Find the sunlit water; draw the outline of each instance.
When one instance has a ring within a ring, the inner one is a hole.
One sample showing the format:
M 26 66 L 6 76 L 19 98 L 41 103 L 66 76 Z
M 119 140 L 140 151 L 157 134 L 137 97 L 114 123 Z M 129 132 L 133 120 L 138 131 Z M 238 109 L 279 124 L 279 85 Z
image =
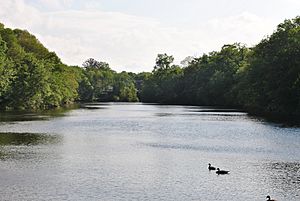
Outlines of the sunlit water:
M 232 110 L 216 109 L 204 107 L 170 106 L 135 104 L 90 104 L 83 108 L 71 110 L 59 115 L 45 114 L 1 114 L 0 131 L 0 199 L 12 201 L 25 200 L 103 200 L 111 201 L 118 200 L 201 200 L 205 201 L 218 200 L 234 201 L 243 200 L 266 200 L 266 195 L 270 195 L 278 200 L 300 201 L 300 129 L 283 127 L 249 116 L 244 113 Z M 218 175 L 213 171 L 208 171 L 207 166 L 209 162 L 213 165 L 230 171 L 229 175 Z

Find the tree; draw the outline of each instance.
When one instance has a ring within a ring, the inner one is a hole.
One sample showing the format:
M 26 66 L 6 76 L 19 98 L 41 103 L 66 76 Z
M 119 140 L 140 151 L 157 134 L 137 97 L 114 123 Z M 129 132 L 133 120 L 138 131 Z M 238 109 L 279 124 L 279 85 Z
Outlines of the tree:
M 1 35 L 0 36 L 0 107 L 6 100 L 6 98 L 10 89 L 12 81 L 13 81 L 14 71 L 12 68 L 11 62 L 8 59 L 6 55 L 7 48 L 6 43 L 6 42 L 2 40 Z
M 58 107 L 75 100 L 78 95 L 77 91 L 79 79 L 78 78 L 79 71 L 62 64 L 60 60 L 54 52 L 50 52 L 39 42 L 37 38 L 28 32 L 17 29 L 13 30 L 6 28 L 2 25 L 0 27 L 0 73 L 1 77 L 0 82 L 0 107 L 8 109 L 44 109 L 54 107 Z
M 156 60 L 156 65 L 154 67 L 154 71 L 157 70 L 164 70 L 170 68 L 171 63 L 173 63 L 174 59 L 174 57 L 173 56 L 169 56 L 165 53 L 166 54 L 158 54 Z
M 35 109 L 44 107 L 43 97 L 45 90 L 47 87 L 47 81 L 48 77 L 47 73 L 44 68 L 43 64 L 39 61 L 31 54 L 26 54 L 26 55 L 21 61 L 21 62 L 16 64 L 17 66 L 16 78 L 12 85 L 12 91 L 10 95 L 10 102 L 9 106 L 13 108 L 24 109 L 28 109 L 33 108 Z
M 158 54 L 156 61 L 156 65 L 155 65 L 151 75 L 144 81 L 143 86 L 141 92 L 141 97 L 142 101 L 148 102 L 171 103 L 175 103 L 177 100 L 179 87 L 178 82 L 182 74 L 182 70 L 179 66 L 171 65 L 174 61 L 174 57 L 166 54 Z
M 101 62 L 100 60 L 100 62 L 92 58 L 87 59 L 83 64 L 83 68 L 84 67 L 87 69 L 95 69 L 110 70 L 109 65 L 109 64 L 105 62 Z
M 258 45 L 253 48 L 253 52 L 250 58 L 250 64 L 247 70 L 244 74 L 243 86 L 244 90 L 239 89 L 239 96 L 246 108 L 251 111 L 262 113 L 290 116 L 300 116 L 300 85 L 299 81 L 300 73 L 300 17 L 296 17 L 295 19 L 289 20 L 285 20 L 282 24 L 278 25 L 277 30 L 269 37 L 261 41 Z
M 113 93 L 114 99 L 118 101 L 135 102 L 139 100 L 137 94 L 137 90 L 135 86 L 135 81 L 133 77 L 128 73 L 124 71 L 123 72 L 116 74 L 115 75 L 113 89 Z

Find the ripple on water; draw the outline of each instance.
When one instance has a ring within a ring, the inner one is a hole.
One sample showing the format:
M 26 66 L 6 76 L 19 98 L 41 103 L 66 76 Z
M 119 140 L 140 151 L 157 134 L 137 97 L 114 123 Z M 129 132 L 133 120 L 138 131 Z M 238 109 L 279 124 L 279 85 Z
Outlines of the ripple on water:
M 264 200 L 268 194 L 278 200 L 299 201 L 300 173 L 300 128 L 284 128 L 238 111 L 230 109 L 205 107 L 145 105 L 146 104 L 98 103 L 90 103 L 78 109 L 54 115 L 48 113 L 38 114 L 9 114 L 5 117 L 0 117 L 4 120 L 0 125 L 0 199 L 9 201 L 22 200 L 170 200 L 228 200 L 232 201 L 245 200 Z M 230 175 L 218 175 L 213 171 L 207 171 L 207 165 L 210 161 L 215 166 L 230 171 Z

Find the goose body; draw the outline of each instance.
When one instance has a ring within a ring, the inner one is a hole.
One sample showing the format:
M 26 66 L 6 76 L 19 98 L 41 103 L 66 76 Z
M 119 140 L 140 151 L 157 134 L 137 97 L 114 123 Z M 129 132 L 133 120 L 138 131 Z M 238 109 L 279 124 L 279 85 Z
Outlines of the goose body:
M 208 166 L 208 170 L 216 170 L 216 168 L 212 166 L 211 165 L 209 162 Z
M 216 173 L 217 174 L 227 174 L 231 171 L 222 170 L 221 171 L 218 167 Z
M 275 200 L 270 198 L 269 194 L 266 198 L 267 198 L 267 201 L 277 201 Z

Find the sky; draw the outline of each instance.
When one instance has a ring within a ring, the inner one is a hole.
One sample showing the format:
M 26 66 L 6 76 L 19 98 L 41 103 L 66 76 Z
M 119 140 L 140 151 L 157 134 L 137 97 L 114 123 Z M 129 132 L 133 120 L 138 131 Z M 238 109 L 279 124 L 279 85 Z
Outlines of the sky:
M 300 14 L 300 0 L 164 0 L 0 0 L 0 22 L 4 23 L 6 27 L 25 29 L 33 34 L 51 51 L 56 52 L 63 62 L 69 65 L 81 65 L 86 59 L 91 58 L 109 63 L 112 69 L 119 71 L 139 72 L 152 70 L 158 53 L 166 53 L 175 57 L 175 63 L 179 64 L 187 56 L 200 56 L 205 53 L 221 49 L 222 45 L 238 42 L 245 44 L 250 47 L 258 43 L 273 32 L 278 24 L 287 19 L 293 18 Z

